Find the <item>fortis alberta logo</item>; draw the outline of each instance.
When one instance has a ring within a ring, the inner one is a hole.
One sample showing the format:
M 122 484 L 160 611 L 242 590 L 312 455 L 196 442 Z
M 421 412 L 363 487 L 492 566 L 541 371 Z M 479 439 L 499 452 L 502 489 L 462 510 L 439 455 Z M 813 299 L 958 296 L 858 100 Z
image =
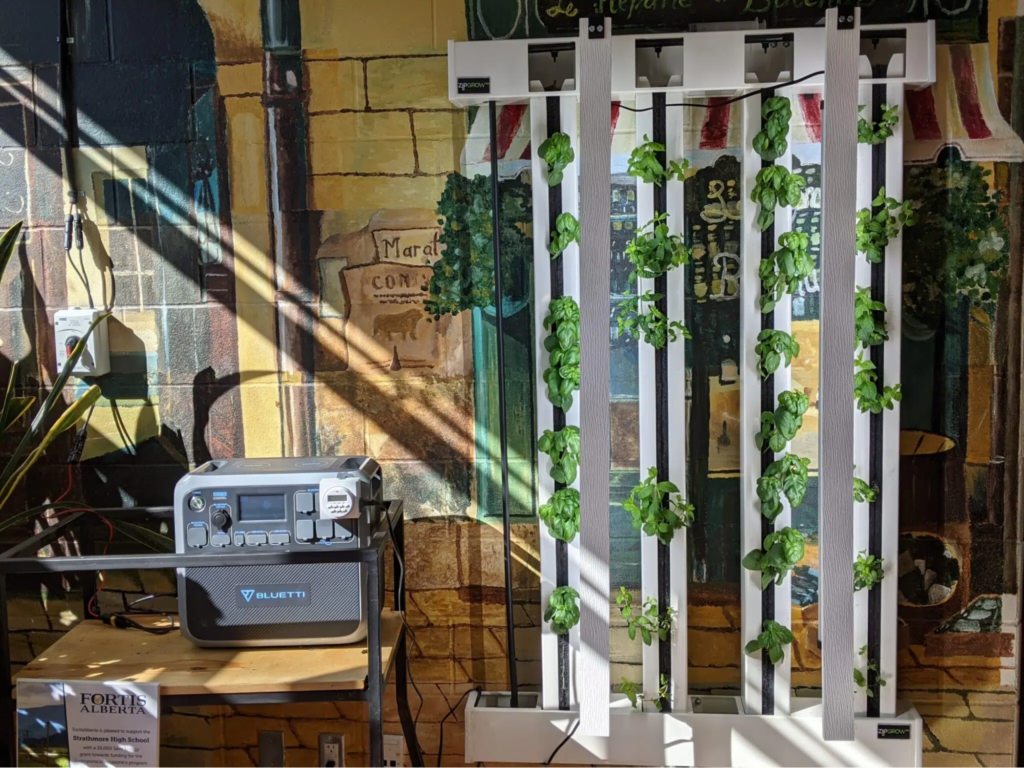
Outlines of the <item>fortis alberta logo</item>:
M 140 694 L 82 693 L 80 704 L 80 712 L 92 714 L 146 714 L 147 698 Z

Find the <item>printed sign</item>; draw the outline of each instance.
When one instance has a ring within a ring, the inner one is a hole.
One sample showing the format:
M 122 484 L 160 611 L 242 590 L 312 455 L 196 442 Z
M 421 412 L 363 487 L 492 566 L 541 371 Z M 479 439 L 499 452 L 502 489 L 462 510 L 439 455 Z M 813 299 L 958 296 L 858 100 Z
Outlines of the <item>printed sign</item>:
M 157 766 L 159 762 L 159 685 L 154 683 L 103 683 L 79 681 L 18 680 L 17 692 L 18 732 L 18 766 L 69 766 L 73 768 L 88 768 L 94 766 Z

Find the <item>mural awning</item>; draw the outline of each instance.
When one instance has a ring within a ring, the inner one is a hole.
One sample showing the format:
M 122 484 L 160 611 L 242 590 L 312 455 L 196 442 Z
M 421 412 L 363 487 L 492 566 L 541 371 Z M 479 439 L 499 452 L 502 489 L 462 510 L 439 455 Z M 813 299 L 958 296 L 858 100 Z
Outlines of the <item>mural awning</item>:
M 526 103 L 501 106 L 497 116 L 496 132 L 498 143 L 498 159 L 503 162 L 520 161 L 529 166 L 531 158 L 530 129 Z M 486 172 L 484 167 L 489 165 L 492 151 L 489 136 L 489 115 L 486 109 L 480 108 L 473 115 L 461 161 L 462 167 L 469 172 Z M 620 137 L 627 139 L 632 149 L 634 123 L 629 122 L 628 131 L 624 132 L 619 124 L 622 111 L 619 107 L 620 102 L 612 102 L 611 127 L 613 138 Z M 613 146 L 613 155 L 616 150 Z
M 906 109 L 909 120 L 905 134 L 904 159 L 907 164 L 927 164 L 935 161 L 943 148 L 951 145 L 956 147 L 964 159 L 979 162 L 992 161 L 1015 162 L 1024 161 L 1024 143 L 1003 118 L 998 107 L 991 70 L 989 45 L 985 44 L 937 46 L 936 60 L 937 80 L 933 86 L 917 91 L 906 91 Z

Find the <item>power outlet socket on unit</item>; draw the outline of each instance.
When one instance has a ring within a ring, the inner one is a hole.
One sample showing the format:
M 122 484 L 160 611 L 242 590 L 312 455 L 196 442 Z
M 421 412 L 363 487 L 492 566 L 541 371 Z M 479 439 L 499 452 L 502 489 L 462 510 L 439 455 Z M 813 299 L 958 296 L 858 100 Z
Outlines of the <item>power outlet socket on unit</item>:
M 343 734 L 320 733 L 318 737 L 319 751 L 319 761 L 318 765 L 322 768 L 342 768 L 345 764 L 345 739 Z
M 383 735 L 383 766 L 393 766 L 400 768 L 405 765 L 405 742 L 403 737 L 399 735 Z

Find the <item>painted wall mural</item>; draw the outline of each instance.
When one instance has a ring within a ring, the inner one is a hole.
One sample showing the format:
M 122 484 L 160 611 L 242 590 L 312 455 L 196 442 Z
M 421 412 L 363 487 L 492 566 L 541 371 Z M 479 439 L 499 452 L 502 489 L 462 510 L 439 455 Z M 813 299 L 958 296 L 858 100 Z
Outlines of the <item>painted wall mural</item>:
M 571 24 L 589 3 L 378 0 L 373 15 L 324 0 L 165 0 L 152 4 L 71 0 L 76 36 L 74 92 L 81 143 L 73 152 L 86 227 L 86 248 L 68 259 L 62 248 L 65 190 L 56 108 L 56 0 L 2 0 L 8 21 L 0 31 L 0 207 L 8 221 L 27 220 L 19 264 L 0 284 L 0 376 L 18 359 L 29 391 L 53 381 L 52 311 L 65 306 L 113 302 L 113 371 L 89 423 L 81 462 L 71 465 L 71 495 L 97 505 L 165 504 L 178 477 L 206 459 L 240 455 L 369 454 L 386 465 L 388 493 L 407 499 L 410 614 L 420 643 L 411 669 L 427 701 L 422 727 L 428 750 L 439 750 L 439 720 L 468 687 L 505 684 L 495 344 L 488 173 L 495 152 L 501 180 L 514 555 L 521 682 L 539 682 L 539 624 L 532 348 L 529 113 L 525 104 L 500 110 L 497 148 L 489 145 L 486 111 L 454 109 L 447 99 L 446 40 L 533 35 Z M 906 0 L 898 4 L 860 3 L 866 14 L 939 21 L 939 83 L 908 98 L 906 196 L 918 202 L 922 224 L 906 232 L 900 511 L 900 691 L 926 716 L 926 765 L 1009 765 L 1012 747 L 1018 593 L 1016 516 L 1019 408 L 1024 126 L 1024 27 L 1015 0 Z M 689 499 L 695 505 L 689 614 L 691 685 L 702 691 L 734 691 L 739 681 L 739 278 L 739 111 L 711 101 L 708 109 L 686 109 L 686 241 L 694 250 L 686 300 Z M 611 295 L 610 299 L 613 585 L 639 583 L 639 539 L 620 503 L 639 480 L 637 342 L 617 334 L 616 309 L 632 293 L 624 251 L 636 228 L 635 180 L 624 173 L 636 130 L 631 112 L 613 108 Z M 793 376 L 812 401 L 796 452 L 812 458 L 810 486 L 794 521 L 809 543 L 794 573 L 795 685 L 804 694 L 821 685 L 817 641 L 817 345 L 820 285 L 812 275 L 794 298 L 794 331 L 802 348 Z M 359 713 L 309 709 L 237 708 L 227 720 L 207 714 L 166 718 L 166 763 L 253 765 L 259 719 L 279 721 L 298 759 L 313 761 L 317 719 L 338 721 L 359 754 L 364 747 Z M 9 603 L 16 665 L 26 663 L 82 617 L 75 582 L 19 581 Z M 669 28 L 681 20 L 794 13 L 792 3 L 593 3 L 635 28 Z M 800 101 L 792 167 L 809 181 L 793 219 L 820 255 L 820 111 L 813 96 Z M 42 504 L 68 487 L 68 444 L 41 463 L 19 504 Z M 102 605 L 119 605 L 124 596 L 169 589 L 165 576 L 108 575 Z M 613 626 L 613 679 L 639 676 L 639 649 Z M 462 760 L 461 723 L 446 724 L 445 761 Z M 464 282 L 475 300 L 453 302 Z

